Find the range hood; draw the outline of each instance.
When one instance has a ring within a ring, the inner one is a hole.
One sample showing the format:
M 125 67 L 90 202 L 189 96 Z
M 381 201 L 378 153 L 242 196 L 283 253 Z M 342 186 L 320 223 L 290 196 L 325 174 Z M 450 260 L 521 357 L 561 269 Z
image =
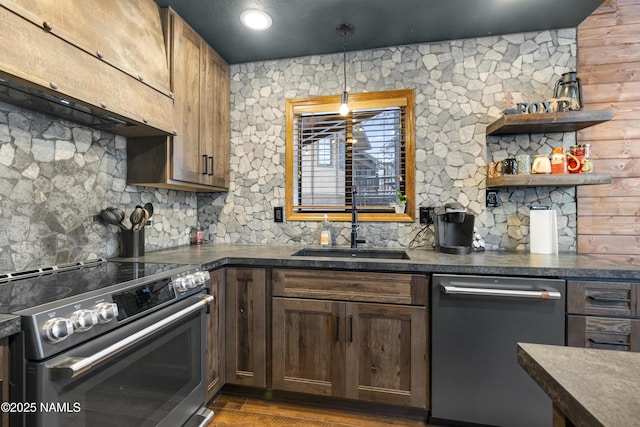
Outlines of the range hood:
M 173 114 L 173 98 L 169 88 L 170 81 L 159 11 L 153 0 L 86 0 L 79 2 L 75 0 L 0 0 L 0 101 L 51 115 L 98 129 L 126 136 L 170 135 L 174 133 Z
M 25 82 L 19 82 L 9 76 L 0 77 L 0 101 L 67 120 L 100 130 L 105 130 L 116 134 L 130 131 L 121 128 L 138 127 L 139 124 L 129 121 L 124 117 L 116 117 L 105 110 L 90 107 L 82 103 L 53 94 L 36 87 L 31 87 Z

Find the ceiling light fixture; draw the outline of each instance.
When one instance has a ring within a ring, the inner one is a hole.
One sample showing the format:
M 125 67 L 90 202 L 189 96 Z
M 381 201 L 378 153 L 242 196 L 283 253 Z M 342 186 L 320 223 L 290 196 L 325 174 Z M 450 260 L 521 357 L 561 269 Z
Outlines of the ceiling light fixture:
M 339 111 L 340 115 L 344 116 L 348 114 L 349 110 L 348 105 L 348 97 L 346 81 L 346 50 L 347 44 L 346 39 L 354 33 L 354 26 L 350 24 L 341 24 L 336 28 L 336 32 L 338 36 L 343 37 L 343 51 L 344 83 L 344 89 L 341 98 L 341 105 Z
M 271 17 L 265 12 L 255 9 L 249 9 L 242 12 L 240 16 L 241 22 L 247 27 L 254 30 L 265 30 L 271 27 L 272 23 Z

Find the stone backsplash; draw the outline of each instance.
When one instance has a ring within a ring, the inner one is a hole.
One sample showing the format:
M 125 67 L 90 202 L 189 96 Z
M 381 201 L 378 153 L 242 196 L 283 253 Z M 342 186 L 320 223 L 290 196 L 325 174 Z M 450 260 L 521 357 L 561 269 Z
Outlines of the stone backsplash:
M 128 215 L 136 205 L 150 202 L 154 204 L 154 215 L 151 227 L 146 229 L 146 251 L 188 243 L 189 230 L 197 221 L 197 195 L 192 193 L 128 186 L 126 182 L 126 139 L 122 137 L 0 103 L 0 273 L 23 270 L 29 268 L 60 264 L 95 258 L 117 256 L 119 245 L 117 227 L 104 225 L 98 216 L 101 209 L 112 206 L 124 209 Z
M 515 102 L 534 102 L 552 97 L 555 83 L 563 72 L 576 69 L 576 33 L 574 28 L 396 47 L 347 53 L 347 90 L 352 93 L 414 88 L 416 97 L 416 206 L 438 206 L 451 201 L 458 201 L 477 214 L 476 224 L 489 249 L 528 250 L 529 205 L 550 205 L 558 212 L 560 251 L 576 251 L 576 205 L 574 188 L 503 189 L 499 194 L 501 205 L 495 209 L 485 207 L 486 163 L 525 153 L 550 153 L 553 146 L 574 144 L 575 133 L 486 137 L 486 126 L 499 117 L 506 93 L 510 92 Z M 207 240 L 215 242 L 318 244 L 320 231 L 318 222 L 273 223 L 273 207 L 285 205 L 285 99 L 339 94 L 343 90 L 342 54 L 317 56 L 231 65 L 231 188 L 228 194 L 198 196 L 199 219 L 207 228 Z M 433 246 L 433 227 L 425 228 L 417 223 L 362 223 L 361 234 L 374 246 Z M 334 223 L 332 235 L 337 245 L 349 245 L 350 223 Z
M 0 103 L 0 273 L 94 258 L 118 256 L 118 234 L 115 227 L 106 227 L 96 216 L 103 207 L 114 206 L 130 211 L 138 204 L 152 202 L 156 208 L 152 226 L 146 230 L 146 251 L 187 244 L 189 231 L 199 220 L 206 228 L 206 242 L 268 243 L 309 245 L 319 243 L 319 222 L 273 222 L 273 208 L 285 204 L 285 99 L 339 94 L 342 89 L 342 54 L 338 54 L 231 65 L 231 184 L 228 193 L 202 194 L 126 185 L 126 142 L 124 138 Z M 505 93 L 509 90 L 515 102 L 543 100 L 552 96 L 554 84 L 561 74 L 576 67 L 576 30 L 567 29 L 404 46 L 347 53 L 347 88 L 351 93 L 414 88 L 416 95 L 416 206 L 438 206 L 456 200 L 477 214 L 477 226 L 489 249 L 528 249 L 528 206 L 536 204 L 549 205 L 558 211 L 560 251 L 575 251 L 576 205 L 574 188 L 508 189 L 499 193 L 501 204 L 498 208 L 485 208 L 486 164 L 520 153 L 550 153 L 553 146 L 573 144 L 575 133 L 485 138 L 485 127 L 499 116 Z M 388 247 L 432 247 L 433 228 L 409 223 L 362 223 L 361 235 L 372 245 Z M 334 244 L 349 245 L 350 223 L 333 223 Z

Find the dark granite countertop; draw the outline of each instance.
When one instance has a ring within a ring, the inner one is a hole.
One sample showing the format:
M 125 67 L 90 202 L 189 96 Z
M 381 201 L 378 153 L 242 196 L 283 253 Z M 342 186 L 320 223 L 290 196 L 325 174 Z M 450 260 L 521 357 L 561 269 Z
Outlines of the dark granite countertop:
M 603 426 L 618 427 L 639 426 L 640 420 L 640 353 L 613 351 L 523 343 L 518 343 L 518 361 L 525 370 L 541 387 L 552 400 L 561 413 L 575 425 L 580 427 Z
M 304 247 L 291 245 L 271 245 L 206 244 L 202 245 L 188 245 L 148 253 L 136 260 L 151 262 L 171 262 L 203 265 L 210 270 L 225 265 L 239 265 L 271 267 L 353 269 L 399 272 L 501 275 L 599 279 L 640 280 L 640 266 L 612 261 L 587 255 L 565 254 L 550 255 L 532 254 L 524 252 L 490 251 L 475 252 L 467 255 L 454 255 L 441 253 L 431 249 L 405 249 L 410 259 L 390 259 L 303 257 L 291 255 Z M 404 248 L 389 248 L 390 251 Z
M 632 280 L 640 280 L 640 266 L 615 262 L 587 255 L 565 254 L 550 255 L 532 254 L 525 252 L 491 251 L 476 252 L 466 255 L 454 255 L 441 253 L 431 249 L 415 249 L 391 248 L 387 250 L 405 250 L 410 259 L 335 258 L 291 256 L 296 252 L 305 247 L 292 245 L 242 244 L 206 244 L 202 245 L 188 245 L 151 252 L 142 257 L 134 258 L 118 258 L 122 260 L 204 265 L 209 270 L 225 266 L 239 266 L 333 269 L 380 271 L 415 273 L 434 273 L 524 276 Z M 10 335 L 18 331 L 20 327 L 19 319 L 6 315 L 0 317 L 0 338 Z

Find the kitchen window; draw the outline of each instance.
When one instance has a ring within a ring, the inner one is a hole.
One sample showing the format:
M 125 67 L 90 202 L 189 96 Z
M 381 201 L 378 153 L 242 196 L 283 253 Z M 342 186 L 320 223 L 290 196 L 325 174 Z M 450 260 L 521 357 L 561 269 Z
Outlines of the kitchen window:
M 414 90 L 400 90 L 396 91 L 355 94 L 349 96 L 349 112 L 345 117 L 338 113 L 340 96 L 287 100 L 286 107 L 287 118 L 286 141 L 286 218 L 290 220 L 323 220 L 325 213 L 332 221 L 347 221 L 351 219 L 353 188 L 357 189 L 356 204 L 360 221 L 387 221 L 410 222 L 414 221 Z M 395 213 L 394 204 L 398 202 L 396 193 L 398 189 L 408 196 L 405 213 Z

